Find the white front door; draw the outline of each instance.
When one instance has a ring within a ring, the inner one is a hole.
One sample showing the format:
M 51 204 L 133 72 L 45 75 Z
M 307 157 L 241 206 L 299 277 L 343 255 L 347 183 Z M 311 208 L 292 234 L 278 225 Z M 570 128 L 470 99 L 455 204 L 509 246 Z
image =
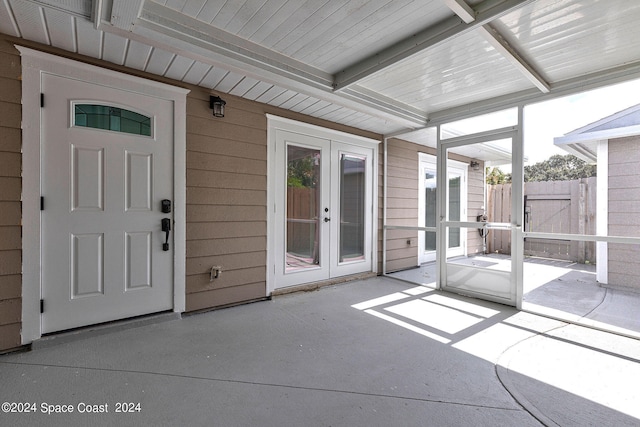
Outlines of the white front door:
M 276 145 L 275 176 L 275 288 L 279 288 L 318 281 L 372 270 L 372 216 L 373 150 L 328 139 L 276 129 L 275 134 Z
M 173 230 L 163 231 L 163 222 L 173 229 L 173 214 L 166 201 L 173 201 L 173 107 L 172 102 L 145 95 L 48 74 L 42 74 L 42 86 L 45 100 L 42 112 L 41 159 L 41 190 L 43 198 L 41 221 L 42 271 L 41 275 L 43 307 L 41 331 L 46 333 L 166 310 L 173 308 Z

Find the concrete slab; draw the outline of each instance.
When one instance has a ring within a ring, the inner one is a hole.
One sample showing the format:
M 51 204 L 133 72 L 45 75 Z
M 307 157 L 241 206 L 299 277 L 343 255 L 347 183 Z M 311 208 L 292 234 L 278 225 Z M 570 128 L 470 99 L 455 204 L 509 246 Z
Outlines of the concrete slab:
M 527 257 L 524 263 L 524 294 L 522 308 L 528 311 L 625 335 L 635 338 L 640 338 L 640 293 L 608 288 L 599 285 L 596 280 L 596 270 L 594 264 L 578 264 L 574 262 L 541 258 Z M 395 272 L 388 276 L 408 282 L 435 288 L 436 267 L 434 263 L 427 263 L 416 268 Z M 508 270 L 510 261 L 509 256 L 498 254 L 490 254 L 481 256 L 452 258 L 450 262 L 461 264 Z
M 548 383 L 520 373 L 520 364 L 527 365 L 528 352 L 508 353 L 511 349 L 567 324 L 517 311 L 513 308 L 434 291 L 386 278 L 375 278 L 276 298 L 272 300 L 109 333 L 28 352 L 0 356 L 0 402 L 35 403 L 35 413 L 0 413 L 0 425 L 31 426 L 107 425 L 338 426 L 450 426 L 541 425 L 525 405 L 534 401 L 528 389 L 546 391 Z M 518 393 L 505 387 L 496 370 L 497 362 L 503 361 L 509 383 L 525 397 L 520 401 L 512 397 Z M 604 405 L 577 397 L 583 408 L 608 416 Z M 564 400 L 546 400 L 540 409 L 544 414 L 562 410 Z M 71 405 L 75 413 L 43 414 L 48 405 Z M 108 405 L 108 413 L 77 413 L 87 407 L 83 404 Z M 131 413 L 115 413 L 117 403 L 136 403 Z M 627 342 L 620 342 L 617 348 L 626 349 Z M 623 415 L 624 407 L 612 410 Z

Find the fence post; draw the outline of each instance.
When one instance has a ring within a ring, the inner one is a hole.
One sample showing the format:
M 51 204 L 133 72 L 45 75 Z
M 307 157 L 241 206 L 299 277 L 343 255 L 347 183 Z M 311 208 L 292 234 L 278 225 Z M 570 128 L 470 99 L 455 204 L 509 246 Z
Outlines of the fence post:
M 579 181 L 578 216 L 578 234 L 587 234 L 586 229 L 587 201 L 586 199 L 587 193 L 587 185 L 582 178 Z M 584 264 L 586 260 L 586 246 L 584 241 L 578 241 L 578 263 Z

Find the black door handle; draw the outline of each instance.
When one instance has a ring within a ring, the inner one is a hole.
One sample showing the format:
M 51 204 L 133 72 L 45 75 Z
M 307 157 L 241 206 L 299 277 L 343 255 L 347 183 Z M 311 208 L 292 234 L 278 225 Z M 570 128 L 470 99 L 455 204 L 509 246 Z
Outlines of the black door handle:
M 330 220 L 330 218 L 329 217 L 325 217 L 324 220 L 324 222 L 329 222 Z
M 170 218 L 163 218 L 161 221 L 161 225 L 162 231 L 166 232 L 165 242 L 163 245 L 163 251 L 168 251 L 169 249 L 169 236 L 171 228 L 171 222 Z

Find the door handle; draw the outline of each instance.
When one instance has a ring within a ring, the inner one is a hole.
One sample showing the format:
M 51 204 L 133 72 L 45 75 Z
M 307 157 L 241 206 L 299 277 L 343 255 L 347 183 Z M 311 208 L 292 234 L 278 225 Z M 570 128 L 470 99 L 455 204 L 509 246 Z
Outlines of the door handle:
M 330 218 L 329 217 L 325 217 L 324 220 L 325 223 L 330 221 Z
M 165 242 L 163 245 L 163 251 L 168 251 L 169 249 L 169 238 L 171 227 L 171 222 L 170 218 L 163 218 L 161 221 L 161 228 L 166 234 L 165 238 Z

